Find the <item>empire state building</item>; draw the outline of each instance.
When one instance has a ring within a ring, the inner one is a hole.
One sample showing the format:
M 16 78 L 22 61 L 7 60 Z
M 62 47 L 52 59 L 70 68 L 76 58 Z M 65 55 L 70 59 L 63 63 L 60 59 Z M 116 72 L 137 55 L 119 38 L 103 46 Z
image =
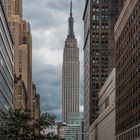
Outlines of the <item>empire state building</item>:
M 66 39 L 65 44 L 63 55 L 63 59 L 62 74 L 62 116 L 63 122 L 68 122 L 68 114 L 71 113 L 75 112 L 79 112 L 79 69 L 80 65 L 79 58 L 79 49 L 77 46 L 77 41 L 74 34 L 74 19 L 72 13 L 72 0 L 70 3 L 70 16 L 68 21 L 69 27 L 69 31 Z

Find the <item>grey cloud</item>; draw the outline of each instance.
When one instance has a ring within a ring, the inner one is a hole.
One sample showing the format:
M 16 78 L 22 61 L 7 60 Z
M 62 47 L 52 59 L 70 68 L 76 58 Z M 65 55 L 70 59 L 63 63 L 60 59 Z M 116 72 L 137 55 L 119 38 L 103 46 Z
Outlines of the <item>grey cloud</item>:
M 33 74 L 34 80 L 37 86 L 37 89 L 41 96 L 41 104 L 42 112 L 52 112 L 54 113 L 59 117 L 60 114 L 56 114 L 57 112 L 54 111 L 62 109 L 61 108 L 61 74 L 60 70 L 61 71 L 60 67 L 56 67 L 52 65 L 46 65 L 46 66 L 39 68 L 35 71 L 33 71 Z M 59 72 L 59 76 L 58 74 Z
M 25 17 L 26 15 L 28 16 L 26 18 L 30 19 L 33 24 L 32 25 L 33 27 L 47 29 L 53 28 L 53 26 L 57 25 L 57 26 L 62 24 L 64 20 L 64 16 L 66 19 L 66 12 L 61 13 L 63 12 L 62 11 L 66 10 L 66 6 L 65 2 L 64 2 L 60 0 L 59 1 L 61 2 L 59 2 L 55 0 L 41 0 L 41 2 L 37 0 L 29 0 L 29 2 L 26 2 L 25 0 L 25 6 L 24 4 L 25 10 Z

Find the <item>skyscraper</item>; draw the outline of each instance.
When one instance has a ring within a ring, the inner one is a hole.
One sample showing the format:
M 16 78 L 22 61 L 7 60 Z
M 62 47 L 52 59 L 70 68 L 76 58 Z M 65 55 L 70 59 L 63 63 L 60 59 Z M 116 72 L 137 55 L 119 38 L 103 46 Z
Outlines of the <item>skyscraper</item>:
M 23 10 L 23 1 L 21 0 L 3 0 L 4 5 L 7 17 L 8 17 L 8 19 L 11 31 L 14 43 L 14 72 L 15 78 L 19 79 L 21 77 L 22 82 L 24 82 L 26 89 L 28 97 L 27 107 L 30 111 L 31 110 L 32 98 L 31 94 L 32 92 L 32 38 L 30 24 L 25 19 L 24 21 L 22 16 Z
M 65 46 L 63 56 L 62 76 L 62 112 L 63 122 L 67 122 L 68 113 L 75 112 L 79 112 L 79 64 L 80 66 L 79 57 L 79 49 L 77 46 L 77 41 L 74 34 L 74 19 L 72 15 L 72 0 L 70 3 L 70 10 L 69 25 L 69 30 L 67 38 L 65 42 Z
M 98 115 L 98 94 L 102 86 L 103 85 L 112 69 L 115 65 L 115 48 L 114 33 L 113 29 L 122 7 L 122 0 L 86 0 L 85 9 L 83 17 L 84 23 L 84 110 L 85 108 L 84 113 L 85 133 L 89 132 L 88 131 L 89 126 L 97 119 Z M 87 136 L 85 139 L 88 140 Z
M 139 140 L 140 138 L 140 1 L 138 0 L 126 0 L 124 7 L 116 24 L 115 29 L 116 54 L 116 134 L 116 140 Z

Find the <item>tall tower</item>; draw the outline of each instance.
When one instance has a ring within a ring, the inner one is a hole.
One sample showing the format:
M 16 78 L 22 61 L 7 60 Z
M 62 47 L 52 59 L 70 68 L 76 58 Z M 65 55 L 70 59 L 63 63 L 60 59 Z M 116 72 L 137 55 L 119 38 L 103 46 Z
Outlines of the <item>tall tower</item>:
M 63 56 L 62 76 L 62 110 L 63 122 L 66 122 L 67 124 L 68 113 L 75 112 L 79 112 L 79 68 L 80 64 L 79 59 L 79 49 L 77 46 L 77 41 L 74 34 L 74 19 L 72 15 L 72 1 L 70 1 L 70 16 L 68 21 L 69 25 L 69 30 L 67 38 L 65 42 L 65 46 Z

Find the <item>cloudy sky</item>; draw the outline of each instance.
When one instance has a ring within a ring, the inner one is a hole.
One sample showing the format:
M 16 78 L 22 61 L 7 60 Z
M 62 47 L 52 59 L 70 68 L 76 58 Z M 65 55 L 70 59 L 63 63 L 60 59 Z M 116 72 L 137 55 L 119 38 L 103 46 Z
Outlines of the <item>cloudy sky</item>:
M 37 91 L 41 97 L 41 108 L 42 112 L 52 112 L 56 114 L 57 120 L 61 120 L 61 98 L 62 98 L 61 94 L 62 66 L 63 52 L 64 44 L 68 31 L 69 4 L 69 0 L 24 0 L 24 19 L 26 19 L 30 22 L 32 30 L 33 42 L 33 79 L 37 86 Z M 83 105 L 83 23 L 82 18 L 84 7 L 84 0 L 73 0 L 73 13 L 75 20 L 75 35 L 78 41 L 78 45 L 80 49 L 80 59 L 81 67 L 80 74 L 81 72 L 80 87 L 80 99 L 81 105 L 80 107 L 82 111 Z

